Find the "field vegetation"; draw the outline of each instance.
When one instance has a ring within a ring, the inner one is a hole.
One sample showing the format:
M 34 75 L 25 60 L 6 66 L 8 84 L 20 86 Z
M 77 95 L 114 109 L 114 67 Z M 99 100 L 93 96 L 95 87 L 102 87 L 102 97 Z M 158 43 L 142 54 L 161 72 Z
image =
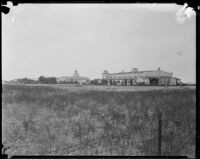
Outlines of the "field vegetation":
M 162 111 L 162 140 L 161 149 L 162 155 L 186 155 L 190 157 L 194 157 L 195 142 L 196 102 L 196 95 L 194 89 L 177 89 L 142 91 L 138 92 L 114 91 L 98 91 L 94 90 L 76 91 L 71 91 L 68 89 L 61 89 L 54 87 L 41 86 L 11 85 L 3 85 L 2 102 L 2 141 L 4 146 L 8 148 L 6 153 L 10 155 L 157 155 L 158 139 L 158 113 Z

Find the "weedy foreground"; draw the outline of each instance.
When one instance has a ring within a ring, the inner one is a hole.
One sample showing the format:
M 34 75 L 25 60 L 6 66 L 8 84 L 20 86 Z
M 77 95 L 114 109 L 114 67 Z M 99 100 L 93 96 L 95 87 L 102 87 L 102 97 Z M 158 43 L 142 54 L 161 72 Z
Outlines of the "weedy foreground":
M 61 89 L 53 87 L 39 86 L 11 85 L 3 85 L 2 100 L 2 141 L 5 147 L 8 147 L 6 153 L 10 155 L 158 155 L 158 138 L 161 137 L 161 155 L 186 155 L 194 158 L 195 150 L 196 95 L 194 89 L 178 89 L 142 91 L 141 92 L 111 91 L 97 91 L 93 90 L 77 91 L 72 91 L 65 89 Z M 160 137 L 158 134 L 158 114 L 162 113 L 162 132 Z

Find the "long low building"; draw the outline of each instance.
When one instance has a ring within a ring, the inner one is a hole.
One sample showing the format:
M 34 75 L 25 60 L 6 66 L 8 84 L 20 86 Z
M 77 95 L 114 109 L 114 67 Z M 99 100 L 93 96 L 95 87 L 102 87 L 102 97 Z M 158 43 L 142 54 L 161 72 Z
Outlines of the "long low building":
M 80 77 L 78 72 L 76 69 L 73 75 L 74 76 L 65 76 L 58 78 L 57 77 L 57 82 L 62 84 L 63 83 L 80 83 L 80 84 L 84 83 L 89 82 L 90 79 L 87 77 L 81 76 Z
M 128 72 L 125 72 L 123 71 L 119 73 L 109 73 L 106 69 L 102 74 L 102 78 L 107 81 L 107 84 L 110 85 L 129 85 L 127 86 L 134 85 L 181 85 L 181 81 L 179 78 L 173 77 L 173 73 L 171 73 L 164 71 L 159 68 L 156 70 L 142 71 L 138 71 L 138 69 L 137 68 L 133 68 L 132 71 Z

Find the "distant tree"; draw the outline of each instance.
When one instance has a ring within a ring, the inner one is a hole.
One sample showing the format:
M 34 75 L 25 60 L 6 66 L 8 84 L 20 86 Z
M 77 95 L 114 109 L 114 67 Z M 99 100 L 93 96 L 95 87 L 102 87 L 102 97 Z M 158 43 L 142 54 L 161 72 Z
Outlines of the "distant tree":
M 40 76 L 38 79 L 39 83 L 44 84 L 56 84 L 57 82 L 56 77 L 48 77 Z
M 95 79 L 89 82 L 92 84 L 97 85 L 102 85 L 102 80 L 100 79 Z
M 107 85 L 107 80 L 106 79 L 102 79 L 102 85 Z
M 39 81 L 37 81 L 30 79 L 29 79 L 25 77 L 26 78 L 19 79 L 18 78 L 16 82 L 22 84 L 35 84 Z
M 73 82 L 76 84 L 78 84 L 78 81 Z
M 56 77 L 51 77 L 47 78 L 47 80 L 48 82 L 46 83 L 51 84 L 56 84 L 57 82 Z
M 39 83 L 44 84 L 46 83 L 46 78 L 44 76 L 40 76 L 38 79 Z
M 90 84 L 97 85 L 98 84 L 98 80 L 96 79 L 93 80 L 92 81 L 91 79 Z

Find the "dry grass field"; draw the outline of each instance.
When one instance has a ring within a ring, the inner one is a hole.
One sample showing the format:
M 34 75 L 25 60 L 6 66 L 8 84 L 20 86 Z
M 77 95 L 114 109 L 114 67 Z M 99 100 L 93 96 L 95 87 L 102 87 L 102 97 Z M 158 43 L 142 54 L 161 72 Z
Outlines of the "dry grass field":
M 157 155 L 158 139 L 158 112 L 162 112 L 162 136 L 161 149 L 162 155 L 186 155 L 190 157 L 194 157 L 195 141 L 195 128 L 196 100 L 195 87 L 161 87 L 137 86 L 133 87 L 91 86 L 83 86 L 79 87 L 71 85 L 3 85 L 2 100 L 2 141 L 5 147 L 9 147 L 6 153 L 10 155 Z
M 161 90 L 175 90 L 190 89 L 194 89 L 197 87 L 193 86 L 116 86 L 98 85 L 88 85 L 78 86 L 74 84 L 25 84 L 27 85 L 22 84 L 18 84 L 17 85 L 28 86 L 32 86 L 39 87 L 41 86 L 50 87 L 64 89 L 70 91 L 92 91 L 90 90 L 97 91 L 132 91 L 130 92 L 137 91 L 144 91 Z M 16 84 L 6 84 L 9 85 L 16 85 Z

